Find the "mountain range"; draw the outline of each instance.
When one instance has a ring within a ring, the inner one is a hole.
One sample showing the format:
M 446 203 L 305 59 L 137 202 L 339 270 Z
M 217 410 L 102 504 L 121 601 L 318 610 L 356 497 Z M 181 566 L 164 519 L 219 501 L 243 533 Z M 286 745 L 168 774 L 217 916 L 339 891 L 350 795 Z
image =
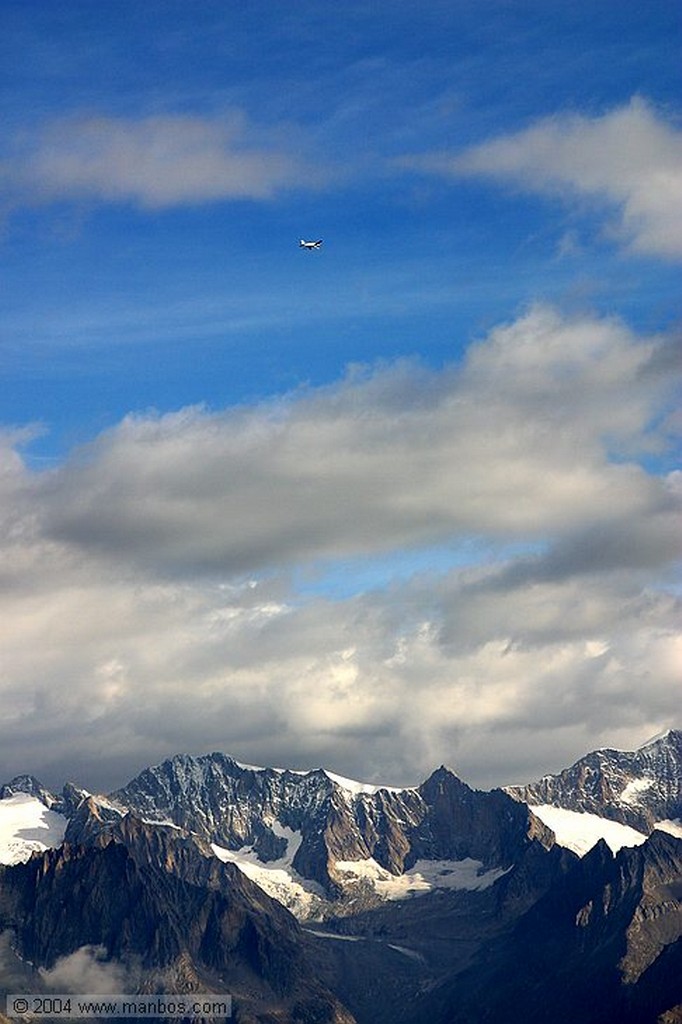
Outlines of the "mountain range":
M 176 756 L 144 771 L 125 786 L 109 794 L 92 794 L 71 783 L 56 795 L 30 775 L 16 776 L 0 790 L 0 991 L 73 991 L 118 991 L 231 993 L 237 1024 L 475 1024 L 494 1020 L 597 1024 L 682 1021 L 682 732 L 673 729 L 634 751 L 596 750 L 560 773 L 527 785 L 478 792 L 443 765 L 415 788 L 389 788 L 358 783 L 321 769 L 306 772 L 244 765 L 221 753 Z

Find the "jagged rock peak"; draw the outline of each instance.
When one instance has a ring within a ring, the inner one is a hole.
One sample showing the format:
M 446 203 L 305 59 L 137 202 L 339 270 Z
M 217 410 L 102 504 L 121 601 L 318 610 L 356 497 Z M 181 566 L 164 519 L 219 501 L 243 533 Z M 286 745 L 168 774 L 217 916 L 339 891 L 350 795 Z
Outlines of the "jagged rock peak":
M 265 777 L 271 779 L 283 778 L 293 783 L 313 782 L 327 792 L 337 788 L 353 798 L 374 794 L 381 791 L 392 792 L 403 792 L 406 787 L 395 787 L 361 782 L 340 775 L 325 768 L 317 767 L 303 770 L 268 766 L 266 767 L 243 763 L 224 753 L 216 751 L 208 754 L 198 755 L 180 753 L 144 770 L 112 797 L 155 780 L 161 786 L 188 789 L 200 787 L 215 782 L 216 778 L 226 778 L 251 781 Z
M 634 751 L 601 748 L 581 758 L 571 766 L 554 775 L 546 775 L 537 782 L 522 786 L 507 787 L 507 792 L 531 805 L 549 804 L 569 810 L 598 814 L 631 827 L 646 834 L 660 821 L 682 819 L 682 730 L 671 729 L 648 741 Z
M 40 800 L 49 809 L 58 802 L 58 798 L 45 787 L 35 776 L 28 774 L 19 774 L 7 783 L 0 787 L 0 799 L 6 799 L 21 794 L 30 795 Z
M 144 771 L 109 799 L 146 820 L 171 823 L 199 835 L 218 846 L 233 851 L 249 848 L 264 863 L 284 858 L 291 842 L 294 870 L 326 887 L 333 886 L 333 861 L 368 859 L 380 839 L 373 824 L 386 816 L 388 804 L 401 800 L 401 793 L 367 787 L 317 769 L 306 772 L 244 766 L 225 754 L 217 753 L 196 757 L 181 754 Z M 405 791 L 406 815 L 413 804 L 422 805 L 415 791 Z M 357 816 L 367 804 L 361 829 Z
M 454 780 L 467 789 L 471 789 L 451 767 L 442 764 L 430 774 L 420 788 L 422 788 L 433 780 L 434 783 L 438 784 L 445 780 L 449 781 Z

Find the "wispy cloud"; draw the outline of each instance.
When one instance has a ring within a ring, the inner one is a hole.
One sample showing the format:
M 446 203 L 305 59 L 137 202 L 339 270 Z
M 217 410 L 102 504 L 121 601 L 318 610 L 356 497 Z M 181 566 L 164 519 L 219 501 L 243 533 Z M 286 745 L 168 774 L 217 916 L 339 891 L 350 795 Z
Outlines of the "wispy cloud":
M 405 162 L 413 167 L 453 177 L 485 177 L 508 182 L 529 191 L 561 196 L 569 201 L 582 197 L 604 204 L 613 219 L 606 222 L 618 238 L 638 251 L 672 259 L 682 258 L 682 132 L 642 98 L 634 98 L 629 104 L 598 117 L 564 114 L 542 119 L 521 131 L 498 136 L 460 152 L 415 158 Z
M 479 781 L 505 781 L 481 763 L 480 741 L 495 735 L 508 758 L 507 773 L 546 769 L 534 755 L 533 730 L 543 727 L 572 755 L 588 749 L 602 730 L 610 743 L 615 729 L 642 739 L 675 716 L 679 632 L 675 597 L 665 589 L 665 573 L 679 554 L 675 481 L 646 471 L 637 458 L 659 450 L 674 372 L 665 338 L 640 338 L 618 321 L 566 317 L 541 306 L 472 346 L 463 364 L 434 372 L 410 363 L 355 370 L 335 386 L 300 392 L 285 399 L 216 414 L 196 407 L 169 416 L 132 416 L 53 471 L 32 474 L 16 453 L 17 437 L 6 437 L 1 465 L 3 673 L 1 698 L 7 729 L 0 770 L 82 771 L 84 785 L 114 784 L 134 767 L 181 749 L 226 749 L 245 760 L 307 765 L 322 761 L 347 774 L 410 782 L 439 760 L 453 761 Z M 473 536 L 481 538 L 481 563 L 406 580 L 339 600 L 295 592 L 291 572 L 323 560 L 439 543 L 464 544 Z M 509 554 L 499 563 L 486 543 L 533 543 L 537 554 Z
M 284 146 L 280 137 L 268 146 L 264 132 L 257 133 L 240 113 L 218 118 L 183 115 L 161 115 L 136 118 L 95 117 L 63 119 L 10 141 L 0 178 L 9 194 L 9 202 L 48 202 L 56 200 L 132 203 L 148 209 L 240 199 L 267 199 L 285 187 L 319 184 L 320 177 Z

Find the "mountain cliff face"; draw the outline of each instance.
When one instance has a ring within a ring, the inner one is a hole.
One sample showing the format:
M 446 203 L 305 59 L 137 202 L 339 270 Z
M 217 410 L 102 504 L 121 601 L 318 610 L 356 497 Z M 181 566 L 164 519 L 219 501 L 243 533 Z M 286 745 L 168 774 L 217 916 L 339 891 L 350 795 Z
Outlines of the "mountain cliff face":
M 549 804 L 569 810 L 593 813 L 630 826 L 647 835 L 658 821 L 682 819 L 682 731 L 672 730 L 632 752 L 604 749 L 591 753 L 557 775 L 547 775 L 537 782 L 524 786 L 508 787 L 506 791 L 531 805 Z

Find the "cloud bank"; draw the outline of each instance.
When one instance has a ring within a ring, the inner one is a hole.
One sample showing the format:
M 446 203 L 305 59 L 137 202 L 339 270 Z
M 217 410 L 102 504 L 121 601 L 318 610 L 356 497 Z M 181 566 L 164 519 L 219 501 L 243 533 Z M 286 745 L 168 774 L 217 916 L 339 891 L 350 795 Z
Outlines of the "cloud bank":
M 411 783 L 443 760 L 480 785 L 515 781 L 554 768 L 601 742 L 635 743 L 674 721 L 678 705 L 679 601 L 669 576 L 679 554 L 679 475 L 652 470 L 670 442 L 672 388 L 680 377 L 669 338 L 640 338 L 616 320 L 566 317 L 540 306 L 471 346 L 463 362 L 437 371 L 410 362 L 352 369 L 338 384 L 220 413 L 196 407 L 165 415 L 130 416 L 50 473 L 27 470 L 12 436 L 2 446 L 0 481 L 3 515 L 0 613 L 5 625 L 0 690 L 7 735 L 0 757 L 1 777 L 26 769 L 53 779 L 75 774 L 90 788 L 118 785 L 140 766 L 175 752 L 222 749 L 246 761 L 306 767 L 321 763 L 344 774 L 389 783 Z M 350 559 L 399 558 L 428 546 L 443 550 L 443 569 L 391 580 L 341 598 L 324 576 Z M 475 539 L 477 561 L 457 557 Z
M 655 452 L 662 439 L 649 429 L 669 382 L 665 348 L 655 342 L 639 342 L 617 321 L 563 320 L 550 310 L 538 308 L 519 323 L 497 329 L 484 343 L 472 348 L 463 367 L 434 372 L 406 361 L 371 373 L 358 369 L 339 385 L 255 407 L 211 415 L 199 407 L 164 416 L 131 416 L 76 457 L 51 480 L 43 527 L 52 538 L 112 557 L 143 562 L 156 572 L 246 572 L 323 557 L 332 558 L 448 540 L 452 536 L 479 534 L 506 539 L 566 535 L 588 521 L 633 517 L 665 513 L 669 500 L 664 486 L 626 458 L 628 453 Z
M 72 117 L 46 126 L 30 135 L 13 138 L 0 171 L 0 180 L 16 202 L 87 201 L 129 203 L 148 209 L 230 200 L 269 199 L 280 190 L 305 183 L 309 187 L 317 178 L 280 143 L 268 145 L 239 112 L 218 119 L 188 115 L 159 115 L 136 118 L 110 117 Z
M 641 98 L 633 98 L 629 104 L 599 117 L 564 114 L 542 119 L 524 130 L 496 137 L 453 155 L 443 154 L 409 161 L 412 166 L 454 177 L 484 177 L 510 183 L 528 191 L 563 197 L 567 202 L 586 199 L 611 209 L 609 231 L 636 251 L 669 259 L 682 258 L 682 132 Z

